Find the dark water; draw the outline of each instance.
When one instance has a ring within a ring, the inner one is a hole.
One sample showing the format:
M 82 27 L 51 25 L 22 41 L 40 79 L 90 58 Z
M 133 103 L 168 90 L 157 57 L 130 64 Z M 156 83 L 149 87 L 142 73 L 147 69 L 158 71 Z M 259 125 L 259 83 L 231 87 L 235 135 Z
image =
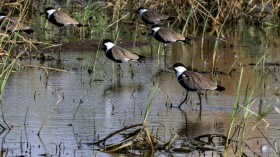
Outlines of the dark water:
M 167 142 L 173 134 L 181 135 L 175 143 L 179 148 L 183 138 L 193 138 L 206 134 L 221 134 L 226 135 L 236 94 L 236 90 L 239 79 L 241 68 L 244 68 L 243 79 L 241 87 L 241 104 L 248 81 L 251 76 L 250 86 L 261 77 L 259 72 L 253 72 L 254 67 L 249 63 L 257 63 L 262 55 L 267 52 L 266 60 L 270 63 L 279 62 L 279 38 L 277 29 L 270 28 L 262 29 L 254 27 L 241 26 L 230 31 L 227 36 L 228 43 L 222 43 L 217 51 L 217 59 L 216 65 L 219 71 L 227 73 L 235 61 L 234 70 L 230 75 L 218 75 L 219 82 L 227 89 L 223 93 L 208 92 L 207 101 L 203 98 L 201 113 L 199 110 L 197 93 L 193 93 L 188 103 L 182 106 L 182 110 L 166 107 L 166 102 L 171 102 L 175 106 L 179 104 L 182 98 L 184 90 L 177 81 L 173 73 L 160 72 L 164 68 L 163 49 L 157 54 L 157 42 L 153 39 L 151 44 L 128 49 L 136 53 L 144 55 L 148 58 L 144 64 L 132 63 L 132 67 L 127 63 L 121 65 L 121 77 L 116 70 L 117 65 L 106 59 L 103 51 L 99 51 L 99 61 L 105 63 L 102 71 L 98 62 L 95 74 L 88 74 L 87 68 L 96 52 L 62 52 L 62 63 L 57 63 L 56 61 L 46 62 L 42 64 L 36 60 L 23 60 L 19 61 L 21 68 L 11 74 L 3 95 L 3 100 L 5 119 L 13 127 L 11 131 L 4 131 L 0 136 L 1 143 L 4 150 L 3 156 L 37 156 L 47 154 L 47 156 L 119 156 L 114 154 L 109 155 L 95 150 L 95 146 L 90 144 L 95 140 L 126 126 L 143 122 L 146 101 L 150 85 L 159 82 L 159 90 L 152 106 L 148 119 L 148 124 L 151 128 L 158 129 L 158 135 Z M 168 46 L 168 62 L 166 66 L 170 67 L 177 62 L 181 62 L 201 71 L 211 71 L 214 42 L 204 43 L 204 48 L 200 49 L 201 42 L 195 42 L 194 45 L 174 44 Z M 264 75 L 264 83 L 267 90 L 262 94 L 262 84 L 257 85 L 252 97 L 255 98 L 251 110 L 255 112 L 265 108 L 270 104 L 279 107 L 277 97 L 273 94 L 278 87 L 279 66 L 268 66 L 266 70 L 270 72 Z M 249 120 L 245 133 L 245 141 L 251 148 L 243 150 L 250 156 L 254 153 L 266 156 L 276 154 L 257 129 L 253 129 L 254 124 Z M 271 141 L 279 142 L 279 114 L 273 111 L 264 118 L 271 124 L 266 128 L 266 123 L 260 122 L 258 126 Z M 44 70 L 22 66 L 31 64 L 67 70 L 67 72 L 51 71 L 47 79 Z M 62 98 L 42 129 L 39 139 L 37 134 L 46 117 L 60 98 Z M 221 153 L 208 151 L 201 155 L 209 156 Z M 155 156 L 167 156 L 171 154 L 159 152 Z M 172 152 L 173 156 L 186 156 L 186 154 Z M 149 40 L 149 36 L 140 36 L 141 40 Z M 190 156 L 197 156 L 199 152 L 191 152 Z M 210 79 L 210 72 L 203 75 Z M 76 58 L 84 58 L 81 62 Z M 252 114 L 252 122 L 256 119 Z M 111 143 L 119 139 L 113 139 Z M 263 104 L 259 105 L 261 99 Z

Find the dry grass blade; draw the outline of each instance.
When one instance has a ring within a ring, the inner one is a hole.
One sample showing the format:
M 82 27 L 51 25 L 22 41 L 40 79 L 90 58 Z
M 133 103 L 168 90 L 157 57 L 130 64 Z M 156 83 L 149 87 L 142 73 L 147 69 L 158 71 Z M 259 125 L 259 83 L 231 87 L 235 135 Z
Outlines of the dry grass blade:
M 40 128 L 37 134 L 39 136 L 42 129 L 45 124 L 50 117 L 52 113 L 53 113 L 55 109 L 58 105 L 59 103 L 62 99 L 63 98 L 59 96 L 59 99 L 58 100 L 54 105 L 52 109 L 48 114 Z
M 94 143 L 94 144 L 98 144 L 104 142 L 105 144 L 106 140 L 107 140 L 113 136 L 123 131 L 136 127 L 143 126 L 143 123 L 139 123 L 141 124 L 130 125 L 132 126 L 127 126 L 121 129 L 109 134 L 109 135 L 102 139 L 95 142 Z

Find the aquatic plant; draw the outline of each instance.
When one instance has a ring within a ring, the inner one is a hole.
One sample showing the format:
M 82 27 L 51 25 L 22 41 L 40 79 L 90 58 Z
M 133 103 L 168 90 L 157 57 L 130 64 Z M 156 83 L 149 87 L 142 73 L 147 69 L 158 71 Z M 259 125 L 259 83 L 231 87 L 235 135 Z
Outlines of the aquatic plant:
M 90 34 L 94 34 L 92 35 L 98 34 L 103 32 L 104 28 L 104 27 L 108 26 L 108 20 L 109 22 L 108 16 L 102 11 L 104 11 L 102 3 L 96 2 L 92 2 L 94 3 L 90 3 L 83 8 L 77 12 L 74 13 L 74 15 L 75 19 L 79 19 L 82 24 L 86 25 L 86 28 L 89 30 Z
M 6 30 L 2 36 L 0 40 L 1 53 L 2 52 L 3 53 L 1 57 L 3 62 L 1 67 L 0 80 L 0 100 L 2 103 L 2 99 L 3 93 L 5 89 L 6 84 L 11 73 L 14 69 L 17 64 L 18 59 L 24 54 L 27 53 L 28 47 L 33 45 L 31 41 L 17 32 L 9 33 Z M 0 5 L 0 9 L 9 8 L 9 13 L 8 11 L 7 15 L 11 15 L 15 12 L 18 12 L 18 20 L 20 21 L 24 21 L 24 20 L 27 15 L 29 1 L 17 1 L 13 3 L 1 3 Z M 19 44 L 22 40 L 25 45 L 24 48 L 15 55 L 12 55 L 13 48 L 14 48 L 17 42 L 19 42 Z M 9 125 L 5 122 L 4 116 L 5 112 L 4 104 L 1 103 L 1 107 L 2 115 L 3 120 L 9 129 L 10 129 Z M 4 29 L 5 25 L 5 21 L 0 25 L 0 29 Z
M 231 116 L 231 120 L 228 128 L 227 137 L 226 147 L 224 153 L 225 156 L 227 156 L 229 151 L 229 147 L 236 143 L 234 147 L 236 155 L 240 156 L 245 155 L 243 151 L 245 147 L 250 147 L 246 143 L 247 140 L 246 137 L 248 135 L 245 131 L 249 122 L 254 124 L 252 130 L 258 130 L 263 137 L 269 145 L 275 152 L 275 154 L 279 154 L 279 151 L 276 144 L 275 146 L 266 135 L 259 129 L 259 125 L 261 121 L 266 124 L 265 129 L 269 126 L 269 122 L 266 120 L 266 116 L 274 110 L 272 109 L 278 110 L 270 103 L 274 103 L 271 101 L 267 104 L 266 104 L 264 109 L 262 109 L 263 104 L 262 96 L 266 91 L 264 80 L 265 76 L 268 75 L 268 71 L 266 69 L 267 64 L 266 63 L 266 57 L 268 48 L 268 44 L 266 44 L 266 48 L 262 56 L 253 68 L 252 72 L 249 76 L 248 83 L 247 81 L 246 86 L 243 98 L 242 97 L 241 84 L 244 83 L 243 79 L 244 75 L 243 68 L 241 68 L 239 82 L 237 86 L 235 99 Z M 260 75 L 255 82 L 251 82 L 252 78 L 255 77 L 256 73 L 259 73 Z M 260 95 L 255 93 L 256 87 L 261 89 Z M 256 104 L 255 102 L 258 97 L 262 103 Z M 259 105 L 257 108 L 260 108 L 256 111 L 254 111 L 254 106 Z M 238 121 L 236 119 L 241 116 L 242 120 Z M 242 104 L 240 101 L 242 98 L 243 100 Z M 239 113 L 243 113 L 241 115 Z
M 158 150 L 164 149 L 166 147 L 170 147 L 173 141 L 176 139 L 177 135 L 175 135 L 167 142 L 162 144 L 158 141 L 156 136 L 152 134 L 149 127 L 148 126 L 148 116 L 152 106 L 154 100 L 156 96 L 158 91 L 158 87 L 159 83 L 157 82 L 154 87 L 154 89 L 152 89 L 153 85 L 151 84 L 150 84 L 147 98 L 143 122 L 138 124 L 127 126 L 109 134 L 109 135 L 93 143 L 96 144 L 102 144 L 101 149 L 102 147 L 102 151 L 109 152 L 124 152 L 127 154 L 131 154 L 133 150 L 134 151 L 141 153 L 143 150 L 147 151 L 151 154 L 154 154 L 155 151 Z M 111 138 L 119 134 L 125 134 L 125 138 L 120 141 L 115 142 L 110 144 L 105 144 L 106 141 Z M 134 129 L 128 133 L 127 132 L 132 129 Z

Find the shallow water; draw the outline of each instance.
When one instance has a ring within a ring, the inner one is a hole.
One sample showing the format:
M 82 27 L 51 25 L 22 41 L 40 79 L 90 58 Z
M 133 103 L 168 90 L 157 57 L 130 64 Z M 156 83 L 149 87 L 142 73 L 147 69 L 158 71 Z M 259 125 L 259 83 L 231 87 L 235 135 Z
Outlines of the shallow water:
M 95 52 L 62 52 L 62 63 L 54 61 L 41 63 L 36 60 L 19 60 L 21 67 L 10 76 L 3 95 L 3 100 L 5 119 L 9 124 L 14 126 L 11 131 L 4 131 L 0 136 L 2 142 L 3 156 L 37 156 L 42 155 L 53 156 L 120 156 L 115 154 L 107 154 L 95 150 L 96 146 L 92 145 L 93 141 L 103 137 L 125 126 L 141 123 L 144 116 L 146 101 L 150 85 L 159 82 L 159 90 L 153 104 L 148 118 L 149 126 L 154 129 L 163 140 L 168 141 L 173 134 L 192 139 L 198 136 L 208 134 L 221 134 L 226 135 L 230 120 L 241 68 L 244 68 L 244 76 L 241 88 L 241 99 L 243 99 L 245 90 L 250 76 L 253 84 L 261 75 L 253 70 L 254 66 L 248 65 L 258 61 L 265 51 L 267 51 L 267 62 L 272 63 L 278 62 L 279 55 L 278 50 L 279 41 L 278 30 L 270 28 L 262 30 L 255 27 L 240 26 L 230 31 L 227 37 L 228 43 L 221 43 L 217 53 L 218 60 L 216 64 L 220 71 L 227 73 L 237 58 L 232 75 L 218 75 L 218 79 L 222 86 L 226 87 L 226 92 L 208 92 L 208 99 L 202 99 L 202 111 L 199 110 L 197 93 L 192 93 L 188 104 L 183 104 L 182 110 L 167 107 L 166 102 L 170 102 L 175 106 L 179 104 L 182 98 L 184 90 L 177 81 L 173 73 L 161 72 L 165 67 L 163 49 L 157 55 L 157 48 L 158 42 L 152 39 L 152 44 L 127 49 L 147 57 L 146 63 L 140 64 L 134 62 L 131 67 L 128 63 L 121 64 L 121 75 L 116 71 L 117 65 L 106 59 L 103 51 L 98 52 L 100 62 L 105 62 L 104 67 L 100 68 L 101 64 L 97 63 L 96 73 L 88 74 L 87 69 L 90 64 Z M 205 43 L 202 52 L 200 48 L 201 43 L 197 41 L 192 45 L 176 44 L 168 45 L 168 60 L 167 67 L 171 67 L 175 62 L 181 62 L 201 71 L 211 71 L 213 50 L 213 43 Z M 262 94 L 262 85 L 258 86 L 254 94 L 255 99 L 252 110 L 258 112 L 260 105 L 263 109 L 270 103 L 279 107 L 279 104 L 273 94 L 278 85 L 279 71 L 279 66 L 268 66 L 267 70 L 272 71 L 264 77 L 264 83 L 267 90 Z M 248 149 L 244 150 L 247 155 L 257 154 L 267 156 L 275 153 L 257 129 L 252 131 L 253 123 L 249 122 L 247 126 L 246 142 L 253 151 Z M 279 142 L 279 127 L 278 119 L 279 115 L 274 111 L 265 117 L 270 125 L 265 129 L 266 123 L 260 122 L 259 127 L 271 141 Z M 25 67 L 23 65 L 36 65 L 67 70 L 67 72 L 55 71 L 50 71 L 47 79 L 44 69 Z M 41 130 L 40 137 L 36 135 L 50 111 L 52 113 Z M 168 156 L 168 153 L 157 152 L 155 156 Z M 184 156 L 187 154 L 172 152 L 173 156 Z M 208 151 L 204 155 L 219 154 L 219 152 Z M 150 41 L 148 36 L 140 36 L 142 40 Z M 60 98 L 62 98 L 53 112 L 51 110 Z M 188 155 L 198 156 L 199 152 L 192 152 Z M 205 73 L 204 76 L 210 79 L 210 73 Z M 269 47 L 265 42 L 269 36 Z M 176 144 L 180 146 L 180 137 Z M 259 105 L 262 99 L 264 104 Z M 115 142 L 118 138 L 109 141 Z M 84 58 L 81 62 L 78 58 Z M 262 147 L 264 152 L 260 152 Z

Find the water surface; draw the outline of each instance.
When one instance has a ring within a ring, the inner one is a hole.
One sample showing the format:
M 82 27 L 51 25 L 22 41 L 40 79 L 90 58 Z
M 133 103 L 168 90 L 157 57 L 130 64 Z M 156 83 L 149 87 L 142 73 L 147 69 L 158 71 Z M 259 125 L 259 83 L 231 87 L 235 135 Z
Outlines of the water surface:
M 251 85 L 260 78 L 260 74 L 253 71 L 254 66 L 248 64 L 258 62 L 262 55 L 267 51 L 267 62 L 272 63 L 278 62 L 279 55 L 278 50 L 279 37 L 277 29 L 261 29 L 254 27 L 242 27 L 231 30 L 227 35 L 228 43 L 222 43 L 217 51 L 217 61 L 215 66 L 222 72 L 227 73 L 235 61 L 231 75 L 217 75 L 218 82 L 227 89 L 223 92 L 208 92 L 208 97 L 202 101 L 202 111 L 199 110 L 197 93 L 190 94 L 190 101 L 182 106 L 182 110 L 166 107 L 166 102 L 176 106 L 181 102 L 184 90 L 177 81 L 174 73 L 161 72 L 165 67 L 163 50 L 157 53 L 158 42 L 153 39 L 151 44 L 126 49 L 148 57 L 144 64 L 136 63 L 127 63 L 121 64 L 121 72 L 117 72 L 117 65 L 106 59 L 103 51 L 98 52 L 98 60 L 104 64 L 97 63 L 95 73 L 89 74 L 87 70 L 96 52 L 62 52 L 62 62 L 52 61 L 41 63 L 35 59 L 18 61 L 21 68 L 11 74 L 4 91 L 3 100 L 5 119 L 13 128 L 9 131 L 4 131 L 0 136 L 2 142 L 3 156 L 37 156 L 42 155 L 53 156 L 118 156 L 118 155 L 102 153 L 95 150 L 96 146 L 92 145 L 93 141 L 101 138 L 125 126 L 141 123 L 143 119 L 149 87 L 159 81 L 159 90 L 152 106 L 148 119 L 148 125 L 156 131 L 163 140 L 168 141 L 173 134 L 181 135 L 177 142 L 180 143 L 180 138 L 188 138 L 192 139 L 198 136 L 206 134 L 221 134 L 226 135 L 236 94 L 236 90 L 240 75 L 241 68 L 244 68 L 243 81 L 241 88 L 241 100 L 243 99 L 248 80 L 251 79 Z M 205 70 L 204 76 L 211 79 L 211 70 L 213 63 L 212 59 L 214 46 L 212 42 L 204 44 L 204 48 L 200 49 L 201 42 L 196 42 L 192 45 L 178 44 L 168 45 L 168 58 L 167 67 L 171 67 L 175 62 L 181 62 L 196 69 L 201 72 Z M 256 112 L 264 108 L 270 103 L 279 106 L 273 93 L 278 86 L 279 66 L 267 66 L 268 73 L 264 77 L 263 84 L 259 83 L 253 95 L 256 97 L 252 110 Z M 246 131 L 246 142 L 252 151 L 248 149 L 244 150 L 247 155 L 253 155 L 253 151 L 264 156 L 275 154 L 261 134 L 257 129 L 252 130 L 254 123 L 249 121 Z M 260 122 L 259 127 L 271 141 L 279 142 L 279 131 L 278 114 L 274 111 L 265 117 L 270 125 L 265 129 L 266 123 Z M 50 71 L 47 79 L 44 69 L 26 67 L 23 65 L 35 65 L 67 70 L 67 72 L 55 71 Z M 51 115 L 40 132 L 40 138 L 37 134 L 46 117 L 51 111 Z M 168 153 L 157 152 L 157 156 L 168 156 Z M 139 40 L 150 40 L 148 36 L 140 36 Z M 172 152 L 173 156 L 185 156 L 185 154 Z M 62 98 L 53 112 L 51 110 L 60 98 Z M 206 156 L 211 156 L 212 152 L 204 152 Z M 193 152 L 189 154 L 197 156 L 199 152 Z M 266 89 L 264 93 L 262 89 L 264 84 Z M 264 152 L 260 152 L 261 148 L 266 148 Z M 115 138 L 109 142 L 113 142 L 119 139 Z M 262 99 L 264 104 L 259 105 Z

